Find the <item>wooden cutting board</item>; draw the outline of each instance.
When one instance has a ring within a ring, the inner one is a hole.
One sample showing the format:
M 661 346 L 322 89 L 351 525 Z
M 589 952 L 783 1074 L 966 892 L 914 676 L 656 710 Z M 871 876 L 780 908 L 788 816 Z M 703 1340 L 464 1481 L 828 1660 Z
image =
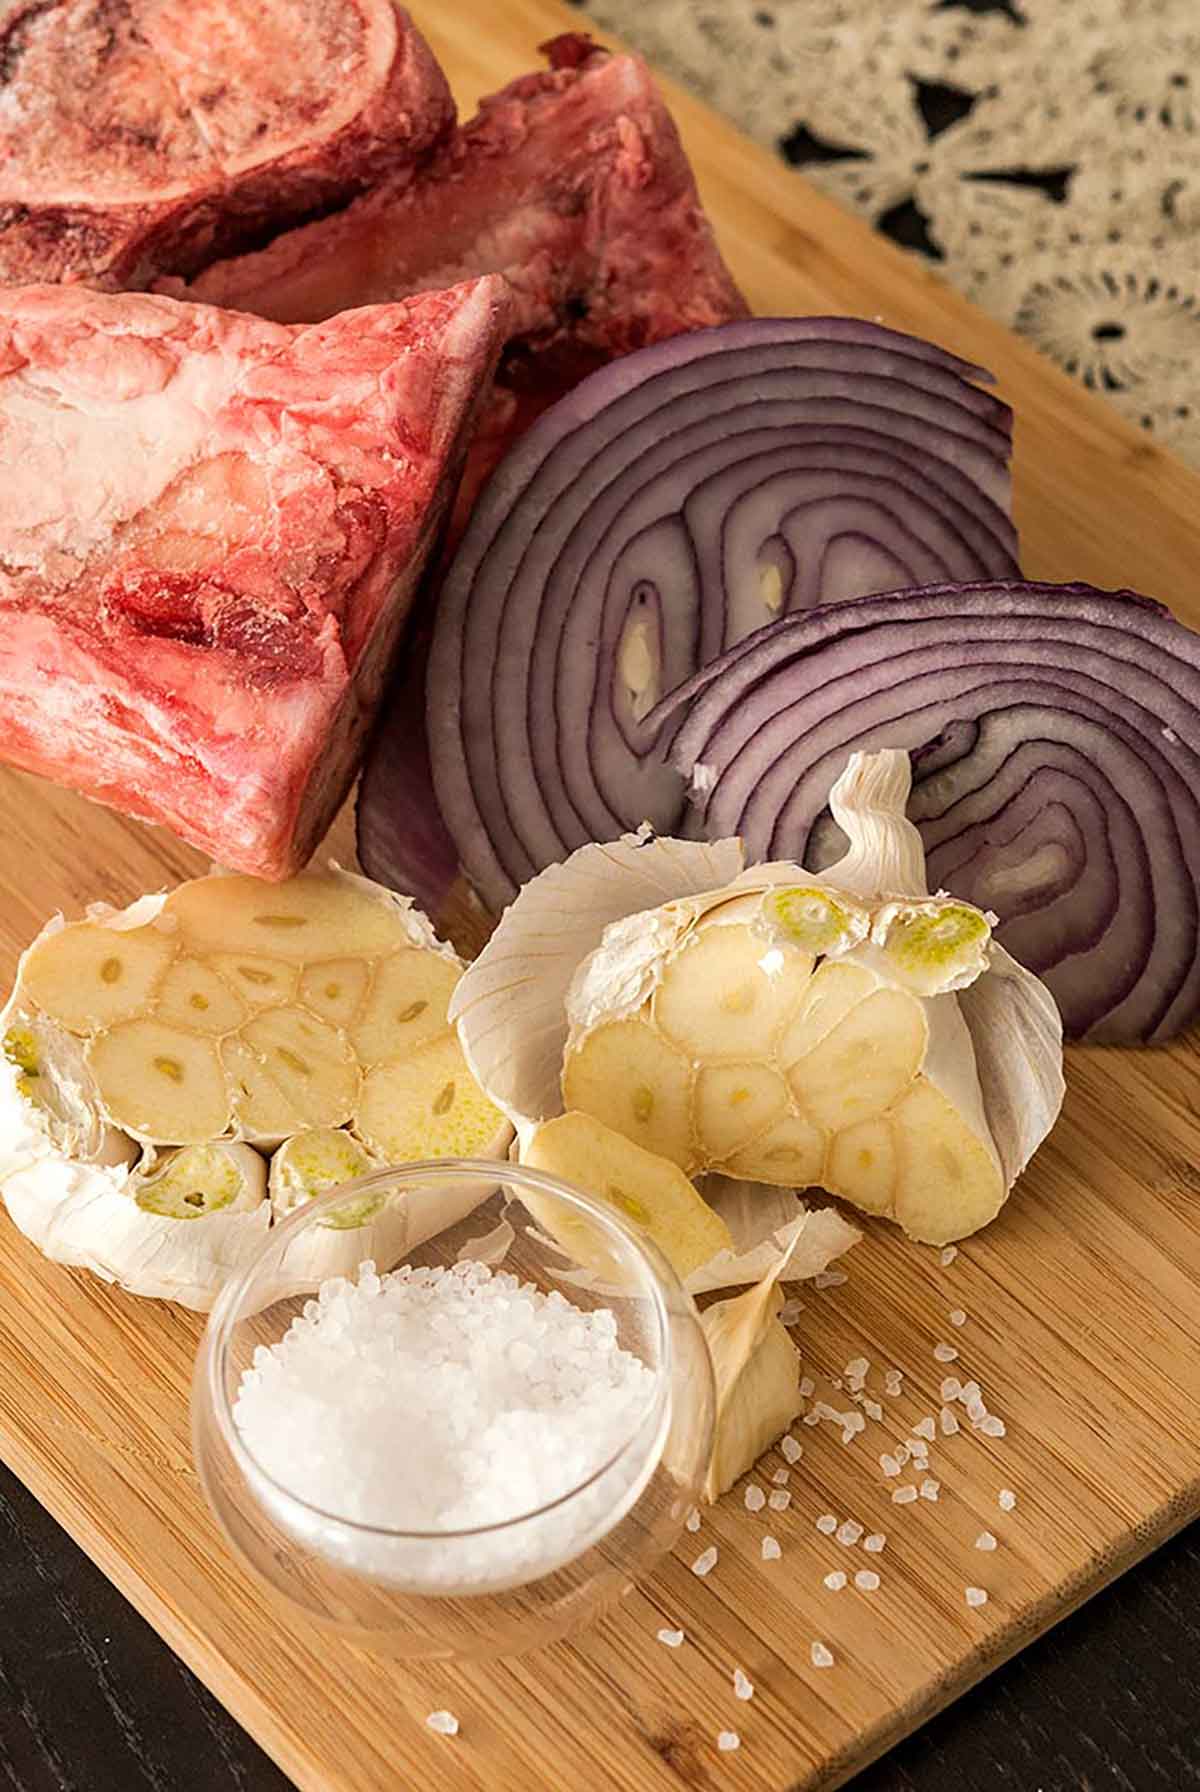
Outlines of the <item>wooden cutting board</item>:
M 805 1446 L 788 1511 L 753 1516 L 731 1495 L 622 1608 L 579 1641 L 511 1664 L 452 1669 L 386 1665 L 322 1635 L 259 1589 L 232 1559 L 206 1513 L 189 1460 L 186 1392 L 200 1321 L 46 1264 L 0 1216 L 0 1454 L 306 1792 L 394 1792 L 399 1787 L 574 1792 L 834 1787 L 1200 1511 L 1200 1063 L 1195 1042 L 1160 1052 L 1073 1051 L 1064 1119 L 1001 1218 L 950 1264 L 880 1228 L 851 1255 L 845 1285 L 808 1293 L 796 1333 L 815 1377 L 867 1355 L 876 1392 L 885 1366 L 906 1369 L 905 1394 L 848 1447 L 828 1424 L 797 1431 Z M 725 252 L 757 312 L 855 312 L 918 331 L 995 369 L 1017 412 L 1017 508 L 1029 573 L 1144 588 L 1200 627 L 1200 480 L 1022 345 L 696 103 L 673 91 L 671 98 Z M 4 976 L 47 912 L 103 897 L 117 902 L 201 868 L 187 848 L 29 778 L 0 774 L 0 946 Z M 537 43 L 580 20 L 549 0 L 411 1 L 464 106 L 533 63 Z M 963 1434 L 932 1446 L 940 1500 L 895 1506 L 877 1458 L 929 1411 L 946 1373 L 977 1378 L 1009 1429 L 1001 1441 Z M 882 1556 L 843 1547 L 814 1529 L 825 1511 L 888 1534 Z M 826 1591 L 823 1575 L 876 1568 L 879 1591 Z M 456 1711 L 463 1729 L 453 1742 L 428 1732 L 422 1719 L 436 1705 Z M 721 1557 L 704 1581 L 688 1564 L 711 1541 Z M 757 1688 L 750 1704 L 732 1697 L 735 1664 Z M 687 1630 L 678 1652 L 654 1640 L 662 1624 Z M 931 1354 L 940 1339 L 961 1350 L 951 1372 Z M 767 1517 L 783 1558 L 760 1561 Z M 811 1667 L 814 1638 L 835 1654 L 831 1670 Z M 740 1752 L 717 1753 L 722 1728 L 740 1731 Z M 968 1583 L 989 1591 L 985 1608 L 967 1608 Z M 985 1527 L 1000 1539 L 994 1554 L 972 1546 Z M 996 1503 L 1002 1487 L 1019 1495 L 1011 1514 Z

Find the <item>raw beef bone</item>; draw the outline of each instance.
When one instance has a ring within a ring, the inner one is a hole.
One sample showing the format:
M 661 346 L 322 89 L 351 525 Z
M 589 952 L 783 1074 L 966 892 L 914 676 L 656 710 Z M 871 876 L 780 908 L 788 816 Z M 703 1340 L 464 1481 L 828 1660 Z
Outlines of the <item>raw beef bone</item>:
M 501 277 L 486 277 L 440 292 L 344 314 L 318 327 L 291 327 L 150 295 L 100 295 L 79 287 L 0 288 L 0 756 L 142 818 L 164 823 L 225 865 L 275 880 L 291 874 L 309 857 L 350 786 L 402 623 L 453 491 L 463 452 L 509 324 L 509 294 Z
M 187 296 L 291 322 L 323 319 L 352 304 L 383 301 L 485 272 L 503 272 L 517 295 L 512 332 L 463 486 L 467 499 L 522 426 L 581 377 L 605 361 L 667 336 L 745 315 L 746 307 L 718 253 L 677 133 L 644 63 L 634 56 L 612 56 L 574 33 L 543 46 L 552 67 L 523 77 L 482 102 L 478 114 L 454 132 L 421 170 L 400 175 L 330 216 L 284 235 L 262 251 L 214 265 L 194 282 Z
M 454 108 L 445 79 L 407 15 L 390 0 L 0 0 L 0 282 L 79 281 L 110 287 L 141 287 L 162 270 L 185 274 L 347 199 L 423 154 L 453 126 Z

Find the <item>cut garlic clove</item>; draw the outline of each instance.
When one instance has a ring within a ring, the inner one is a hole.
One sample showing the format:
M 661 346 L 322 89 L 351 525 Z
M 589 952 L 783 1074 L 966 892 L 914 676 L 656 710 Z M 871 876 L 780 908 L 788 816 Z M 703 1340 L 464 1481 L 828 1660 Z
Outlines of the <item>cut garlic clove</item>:
M 904 991 L 879 987 L 854 1007 L 818 1045 L 791 1065 L 787 1079 L 802 1111 L 818 1125 L 836 1132 L 881 1112 L 901 1094 L 921 1068 L 928 1039 L 928 1026 L 922 1004 Z
M 408 1057 L 371 1069 L 365 1077 L 354 1128 L 365 1144 L 387 1162 L 398 1163 L 434 1157 L 473 1157 L 498 1155 L 511 1137 L 511 1128 L 474 1082 L 456 1038 L 451 1036 L 430 1043 Z
M 898 1164 L 894 1216 L 911 1238 L 939 1246 L 966 1237 L 990 1221 L 1003 1204 L 1008 1192 L 1002 1168 L 991 1145 L 968 1125 L 960 1109 L 922 1076 L 888 1115 L 894 1131 Z
M 749 1146 L 788 1108 L 788 1088 L 779 1072 L 761 1062 L 706 1064 L 696 1074 L 693 1102 L 693 1123 L 707 1162 L 720 1163 Z
M 589 1114 L 651 1151 L 667 1158 L 686 1171 L 695 1158 L 690 1116 L 690 1067 L 685 1057 L 644 1020 L 608 1022 L 589 1033 L 579 1048 L 568 1052 L 562 1075 L 563 1106 Z
M 271 1157 L 269 1188 L 273 1211 L 277 1218 L 286 1217 L 300 1206 L 342 1184 L 352 1182 L 378 1167 L 378 1163 L 349 1132 L 331 1127 L 305 1131 L 286 1139 Z M 342 1207 L 327 1223 L 336 1230 L 358 1227 L 380 1210 L 385 1197 L 380 1193 Z
M 170 933 L 153 924 L 121 931 L 99 922 L 84 921 L 49 930 L 31 947 L 21 964 L 21 987 L 24 998 L 74 1033 L 85 1035 L 145 1011 L 177 949 Z
M 311 1127 L 338 1126 L 353 1118 L 360 1087 L 360 1073 L 355 1056 L 341 1032 L 299 1008 L 283 1007 L 267 1010 L 252 1019 L 222 1047 L 223 1059 L 235 1083 L 234 1106 L 238 1121 L 249 1138 L 265 1143 Z
M 875 916 L 871 934 L 872 942 L 880 948 L 892 980 L 922 996 L 932 996 L 969 987 L 988 967 L 992 928 L 988 916 L 972 905 L 939 895 L 922 902 L 912 901 L 886 904 Z
M 785 1188 L 800 1188 L 820 1183 L 825 1162 L 828 1133 L 803 1116 L 788 1113 L 760 1136 L 724 1161 L 722 1168 L 728 1175 Z
M 395 948 L 399 905 L 390 901 L 387 893 L 363 880 L 318 872 L 307 872 L 275 886 L 241 874 L 198 879 L 180 886 L 167 899 L 164 912 L 175 920 L 182 938 L 192 950 L 206 957 L 228 952 L 260 955 L 293 963 L 350 955 L 377 955 Z
M 822 1181 L 829 1191 L 869 1214 L 896 1217 L 897 1150 L 892 1120 L 889 1116 L 862 1121 L 838 1133 L 831 1143 Z
M 409 947 L 377 963 L 362 1012 L 349 1036 L 364 1068 L 391 1060 L 449 1031 L 448 1003 L 462 972 L 452 960 Z
M 355 1018 L 365 995 L 370 977 L 369 961 L 359 958 L 339 958 L 308 965 L 302 973 L 297 990 L 297 1001 L 331 1025 L 346 1029 Z
M 791 946 L 769 944 L 749 925 L 714 922 L 698 928 L 665 967 L 651 1006 L 652 1019 L 670 1041 L 694 1058 L 765 1056 L 783 1022 L 803 992 L 813 968 L 812 956 Z
M 221 1036 L 237 1028 L 246 1017 L 247 1006 L 232 986 L 211 966 L 196 958 L 180 958 L 171 965 L 161 983 L 154 1006 L 155 1017 L 167 1024 L 214 1036 Z
M 186 1146 L 172 1154 L 163 1167 L 135 1185 L 134 1198 L 144 1212 L 184 1221 L 202 1220 L 222 1211 L 254 1212 L 266 1194 L 267 1168 L 263 1157 L 248 1146 L 231 1143 L 206 1143 Z
M 614 1210 L 659 1248 L 682 1280 L 719 1252 L 733 1249 L 730 1232 L 675 1164 L 644 1149 L 587 1114 L 571 1112 L 540 1125 L 522 1145 L 520 1162 L 574 1185 Z M 592 1223 L 566 1214 L 554 1202 L 539 1202 L 536 1193 L 522 1191 L 522 1200 L 542 1228 L 558 1239 L 574 1260 L 612 1282 L 621 1282 L 623 1274 Z
M 858 945 L 867 937 L 870 927 L 870 915 L 866 906 L 846 894 L 814 881 L 813 883 L 779 887 L 769 892 L 762 901 L 760 928 L 771 939 L 782 939 L 812 955 L 834 958 Z
M 819 965 L 785 1026 L 779 1043 L 778 1060 L 785 1070 L 821 1043 L 851 1012 L 862 1001 L 879 987 L 879 979 L 871 971 L 856 963 L 840 960 Z
M 212 1139 L 227 1131 L 231 1117 L 230 1095 L 215 1043 L 149 1017 L 122 1022 L 95 1038 L 88 1047 L 87 1060 L 106 1113 L 113 1122 L 136 1138 L 152 1143 L 180 1145 Z
M 295 997 L 298 979 L 297 968 L 273 957 L 234 952 L 213 952 L 208 961 L 214 970 L 241 998 L 247 1008 L 253 1010 L 291 1003 Z

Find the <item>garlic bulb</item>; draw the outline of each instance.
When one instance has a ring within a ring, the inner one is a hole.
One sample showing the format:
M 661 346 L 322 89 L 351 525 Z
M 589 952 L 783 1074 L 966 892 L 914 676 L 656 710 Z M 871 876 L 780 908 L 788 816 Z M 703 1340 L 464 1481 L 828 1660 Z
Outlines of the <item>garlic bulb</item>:
M 450 1007 L 468 1061 L 484 1090 L 521 1125 L 569 1109 L 586 1112 L 696 1177 L 711 1170 L 760 1183 L 822 1187 L 869 1212 L 895 1219 L 915 1238 L 939 1244 L 967 1235 L 991 1219 L 1057 1114 L 1063 1094 L 1060 1021 L 1050 993 L 997 946 L 983 912 L 927 888 L 920 836 L 904 816 L 911 776 L 905 753 L 854 755 L 829 800 L 850 845 L 842 861 L 818 878 L 789 863 L 734 868 L 717 886 L 700 887 L 706 864 L 741 859 L 736 841 L 704 847 L 629 837 L 617 847 L 586 847 L 527 886 L 456 990 Z M 654 909 L 636 908 L 648 887 L 671 888 Z M 577 890 L 587 895 L 579 915 L 570 906 Z
M 0 1192 L 16 1222 L 52 1258 L 86 1267 L 139 1293 L 205 1306 L 274 1220 L 321 1188 L 387 1161 L 444 1155 L 497 1156 L 505 1153 L 512 1131 L 470 1077 L 446 1010 L 463 965 L 408 900 L 334 867 L 270 886 L 240 875 L 214 874 L 116 911 L 98 903 L 77 923 L 54 918 L 25 953 L 0 1024 Z M 323 1274 L 353 1268 L 379 1243 L 364 1216 L 319 1228 L 312 1264 Z M 413 1243 L 415 1208 L 399 1230 Z M 279 1155 L 268 1190 L 267 1153 Z M 445 1221 L 431 1213 L 425 1236 Z

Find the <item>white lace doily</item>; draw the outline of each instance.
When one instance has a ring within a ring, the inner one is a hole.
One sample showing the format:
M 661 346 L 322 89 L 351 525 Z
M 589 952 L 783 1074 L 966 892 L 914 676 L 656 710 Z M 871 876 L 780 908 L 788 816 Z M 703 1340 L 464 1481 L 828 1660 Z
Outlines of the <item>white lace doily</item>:
M 917 253 L 932 257 L 947 278 L 1184 456 L 1200 466 L 1200 0 L 584 0 L 587 12 L 803 171 L 806 177 Z

